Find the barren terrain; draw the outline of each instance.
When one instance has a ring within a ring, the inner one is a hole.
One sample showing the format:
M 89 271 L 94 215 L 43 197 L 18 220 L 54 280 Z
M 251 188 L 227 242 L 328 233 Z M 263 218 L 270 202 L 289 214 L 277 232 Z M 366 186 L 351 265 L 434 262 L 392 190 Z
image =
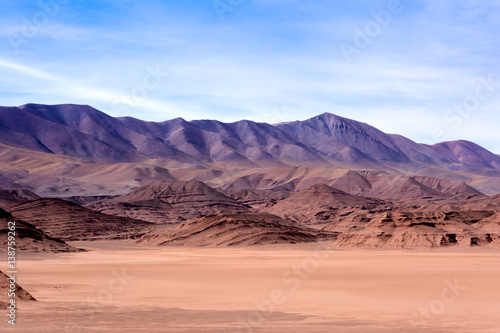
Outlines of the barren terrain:
M 316 244 L 236 248 L 200 248 L 144 247 L 124 241 L 103 242 L 72 242 L 73 246 L 93 250 L 89 252 L 64 254 L 23 254 L 19 263 L 19 284 L 36 298 L 39 302 L 21 302 L 17 319 L 18 327 L 10 328 L 4 319 L 0 326 L 1 332 L 298 332 L 497 332 L 500 322 L 498 296 L 500 292 L 500 253 L 483 248 L 455 250 L 413 251 L 346 251 L 332 250 Z
M 16 221 L 17 272 L 17 327 L 8 326 L 6 315 L 0 325 L 0 332 L 272 332 L 294 333 L 337 332 L 499 332 L 500 320 L 500 157 L 472 142 L 460 140 L 429 145 L 416 143 L 399 135 L 386 134 L 370 125 L 327 113 L 303 121 L 269 124 L 243 120 L 228 124 L 211 119 L 186 121 L 180 118 L 154 123 L 128 117 L 113 118 L 87 105 L 28 105 L 0 108 L 0 268 L 6 273 L 8 222 Z M 0 274 L 0 304 L 6 304 L 9 285 Z

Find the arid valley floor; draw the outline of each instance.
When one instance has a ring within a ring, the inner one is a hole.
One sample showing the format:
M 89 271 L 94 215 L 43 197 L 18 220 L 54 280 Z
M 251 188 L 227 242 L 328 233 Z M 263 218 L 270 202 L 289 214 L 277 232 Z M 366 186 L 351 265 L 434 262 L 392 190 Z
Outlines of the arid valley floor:
M 500 252 L 486 248 L 422 251 L 398 251 L 334 250 L 318 244 L 231 248 L 186 248 L 142 246 L 125 241 L 104 241 L 100 242 L 70 242 L 73 246 L 92 250 L 88 252 L 57 254 L 24 254 L 19 261 L 19 278 L 23 287 L 39 301 L 21 303 L 15 328 L 8 328 L 5 319 L 0 326 L 2 332 L 480 332 L 497 332 L 500 325 L 500 305 L 498 301 L 500 273 Z

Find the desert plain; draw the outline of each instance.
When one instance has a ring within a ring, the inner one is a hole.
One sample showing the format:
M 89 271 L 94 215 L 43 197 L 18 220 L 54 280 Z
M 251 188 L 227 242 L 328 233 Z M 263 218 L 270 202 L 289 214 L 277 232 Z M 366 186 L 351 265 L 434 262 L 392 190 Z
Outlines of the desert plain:
M 36 298 L 37 302 L 20 302 L 15 327 L 8 325 L 5 317 L 0 326 L 3 332 L 498 332 L 500 324 L 500 284 L 500 254 L 496 249 L 476 248 L 420 251 L 390 250 L 341 250 L 329 248 L 327 243 L 249 247 L 201 248 L 143 246 L 129 241 L 68 242 L 73 246 L 91 251 L 64 254 L 22 253 L 18 263 L 20 285 Z

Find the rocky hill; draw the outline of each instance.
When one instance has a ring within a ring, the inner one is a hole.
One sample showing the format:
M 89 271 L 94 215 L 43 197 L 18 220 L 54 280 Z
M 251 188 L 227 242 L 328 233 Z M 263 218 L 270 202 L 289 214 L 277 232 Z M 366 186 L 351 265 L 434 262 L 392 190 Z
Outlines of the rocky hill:
M 271 214 L 261 213 L 235 212 L 223 212 L 218 214 L 204 216 L 187 221 L 178 226 L 156 230 L 143 236 L 138 242 L 143 244 L 196 247 L 205 246 L 210 247 L 266 245 L 281 244 L 292 244 L 312 242 L 328 239 L 334 240 L 336 233 L 316 230 L 296 225 Z

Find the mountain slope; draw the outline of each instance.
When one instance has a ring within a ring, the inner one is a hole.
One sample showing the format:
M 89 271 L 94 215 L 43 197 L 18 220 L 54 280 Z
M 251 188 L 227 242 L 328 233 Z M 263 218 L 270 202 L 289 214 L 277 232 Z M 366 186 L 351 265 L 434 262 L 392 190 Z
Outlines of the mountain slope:
M 10 299 L 8 295 L 10 289 L 10 285 L 8 277 L 5 273 L 0 270 L 0 307 L 5 308 L 10 304 Z M 15 295 L 16 301 L 36 301 L 36 299 L 28 292 L 15 282 Z
M 192 170 L 186 173 L 194 176 L 171 177 L 185 181 L 195 179 L 194 171 L 209 170 L 226 173 L 238 170 L 305 167 L 362 170 L 379 170 L 404 176 L 429 176 L 466 182 L 492 194 L 500 192 L 500 157 L 470 142 L 464 141 L 445 142 L 430 146 L 416 143 L 400 135 L 387 134 L 367 124 L 327 113 L 305 120 L 272 125 L 245 120 L 232 123 L 224 123 L 214 120 L 198 120 L 188 121 L 178 118 L 162 122 L 149 122 L 128 117 L 114 118 L 88 106 L 67 104 L 53 106 L 33 104 L 17 107 L 0 107 L 0 185 L 7 189 L 35 186 L 59 187 L 68 182 L 82 187 L 83 192 L 90 179 L 79 180 L 74 177 L 73 170 L 82 166 L 93 171 L 100 167 L 109 169 L 110 165 L 133 164 L 145 169 L 154 167 L 166 174 L 175 169 Z M 129 169 L 127 176 L 129 181 L 140 180 L 127 186 L 134 187 L 150 180 L 149 176 L 131 178 Z M 48 166 L 57 162 L 57 171 Z M 95 191 L 90 195 L 108 195 Z M 227 184 L 221 184 L 222 189 L 228 188 Z M 73 195 L 85 195 L 86 193 L 73 193 Z M 15 169 L 11 164 L 15 160 Z M 292 183 L 286 186 L 296 186 Z
M 75 240 L 87 240 L 108 239 L 127 238 L 132 235 L 143 233 L 153 225 L 145 221 L 137 220 L 125 217 L 113 216 L 99 213 L 70 202 L 58 199 L 51 199 L 45 198 L 26 202 L 9 204 L 4 207 L 7 210 L 15 217 L 30 223 L 43 230 L 52 237 L 56 237 L 66 241 Z
M 311 188 L 294 193 L 289 197 L 279 201 L 273 206 L 266 208 L 262 208 L 262 211 L 268 212 L 298 223 L 311 224 L 323 223 L 336 220 L 347 213 L 351 213 L 355 210 L 361 211 L 365 211 L 386 205 L 383 201 L 352 195 L 336 189 L 324 184 L 314 184 Z
M 373 248 L 396 249 L 412 249 L 435 248 L 456 245 L 463 247 L 480 246 L 498 247 L 500 237 L 497 216 L 492 212 L 485 211 L 449 212 L 415 212 L 411 213 L 397 212 L 383 213 L 373 216 L 369 222 L 354 227 L 338 236 L 333 246 L 337 248 Z
M 226 210 L 247 210 L 248 207 L 199 181 L 153 181 L 139 187 L 127 194 L 110 199 L 90 203 L 87 207 L 100 212 L 113 215 L 131 217 L 157 223 L 175 223 L 204 214 L 211 214 Z
M 460 140 L 458 141 L 445 142 L 429 146 L 433 151 L 443 156 L 453 163 L 454 166 L 458 168 L 469 167 L 467 168 L 484 169 L 482 168 L 500 170 L 500 161 L 497 156 L 476 144 L 468 141 Z
M 79 252 L 80 250 L 70 245 L 59 239 L 51 237 L 41 230 L 30 224 L 16 219 L 9 213 L 0 208 L 0 244 L 1 248 L 0 252 L 7 252 L 8 237 L 9 229 L 9 222 L 15 222 L 15 229 L 16 237 L 15 244 L 18 251 L 29 252 Z
M 3 205 L 15 202 L 20 202 L 33 200 L 40 199 L 40 197 L 32 192 L 28 190 L 0 190 L 0 205 Z
M 175 227 L 156 230 L 140 238 L 139 243 L 154 245 L 187 246 L 195 247 L 204 246 L 216 247 L 233 246 L 247 246 L 281 244 L 290 244 L 314 242 L 324 239 L 334 239 L 337 234 L 329 232 L 323 232 L 293 224 L 274 215 L 262 213 L 234 212 L 224 212 L 219 214 L 204 216 L 187 221 Z
M 364 168 L 389 167 L 405 164 L 415 167 L 426 164 L 455 168 L 459 167 L 486 168 L 500 171 L 500 157 L 485 150 L 470 142 L 462 141 L 443 143 L 432 146 L 417 144 L 401 136 L 387 134 L 367 124 L 326 113 L 307 120 L 273 125 L 244 120 L 233 123 L 224 123 L 212 120 L 197 120 L 189 122 L 179 118 L 159 123 L 147 122 L 132 118 L 114 118 L 88 106 L 74 105 L 57 105 L 53 106 L 28 104 L 20 107 L 0 107 L 0 140 L 21 147 L 52 153 L 57 153 L 103 161 L 128 161 L 141 157 L 161 157 L 187 163 L 210 164 L 231 161 L 248 166 L 277 166 L 313 163 L 317 166 L 325 166 L 332 162 L 358 164 Z

